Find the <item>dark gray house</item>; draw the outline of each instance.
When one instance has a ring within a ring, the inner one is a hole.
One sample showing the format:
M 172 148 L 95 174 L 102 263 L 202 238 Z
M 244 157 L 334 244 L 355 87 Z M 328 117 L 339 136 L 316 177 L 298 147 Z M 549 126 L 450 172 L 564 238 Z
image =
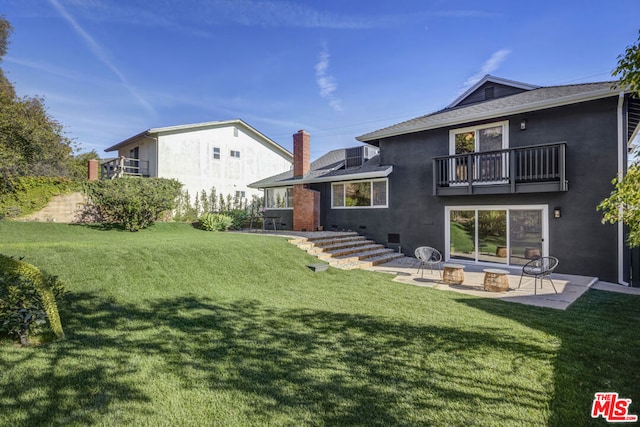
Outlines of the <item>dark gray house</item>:
M 626 172 L 628 147 L 635 136 L 640 118 L 640 101 L 624 91 L 616 90 L 612 82 L 540 87 L 487 75 L 443 110 L 356 137 L 366 145 L 351 149 L 335 150 L 309 163 L 309 135 L 302 130 L 294 136 L 294 170 L 253 183 L 252 187 L 265 188 L 267 215 L 278 216 L 280 228 L 299 230 L 351 229 L 412 256 L 415 247 L 425 245 L 437 247 L 447 260 L 492 265 L 521 265 L 536 257 L 552 255 L 560 259 L 559 272 L 596 276 L 605 281 L 625 283 L 629 280 L 628 253 L 624 244 L 624 228 L 618 225 L 603 225 L 596 207 L 612 190 L 611 179 Z

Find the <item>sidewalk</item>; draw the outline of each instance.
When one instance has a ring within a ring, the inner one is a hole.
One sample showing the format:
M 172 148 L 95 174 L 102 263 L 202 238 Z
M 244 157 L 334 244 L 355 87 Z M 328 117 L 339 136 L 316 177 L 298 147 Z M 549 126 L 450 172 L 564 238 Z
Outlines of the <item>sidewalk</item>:
M 419 262 L 414 258 L 406 257 L 399 260 L 369 268 L 368 270 L 397 275 L 392 281 L 418 286 L 427 287 L 472 295 L 484 298 L 494 298 L 529 305 L 564 310 L 591 288 L 600 290 L 640 295 L 640 288 L 632 288 L 610 283 L 601 282 L 594 277 L 560 274 L 553 274 L 552 278 L 558 293 L 556 294 L 550 282 L 545 279 L 541 288 L 538 280 L 538 288 L 534 296 L 533 278 L 525 276 L 522 280 L 522 286 L 518 288 L 521 272 L 520 268 L 499 267 L 509 271 L 509 290 L 505 292 L 493 292 L 485 291 L 483 286 L 484 274 L 482 270 L 490 267 L 473 265 L 466 265 L 464 273 L 465 277 L 463 285 L 448 285 L 443 283 L 437 270 L 431 271 L 427 268 L 421 278 L 422 272 L 418 273 Z

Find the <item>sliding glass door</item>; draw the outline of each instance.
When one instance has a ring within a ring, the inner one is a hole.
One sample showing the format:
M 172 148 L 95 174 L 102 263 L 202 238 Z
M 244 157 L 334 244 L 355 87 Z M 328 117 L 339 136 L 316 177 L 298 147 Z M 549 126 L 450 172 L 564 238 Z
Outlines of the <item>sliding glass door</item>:
M 546 229 L 544 221 L 546 217 L 547 206 L 488 206 L 486 207 L 454 207 L 446 208 L 447 220 L 447 231 L 446 236 L 448 249 L 447 254 L 448 259 L 507 265 L 521 265 L 533 259 L 543 256 L 547 253 L 545 238 Z

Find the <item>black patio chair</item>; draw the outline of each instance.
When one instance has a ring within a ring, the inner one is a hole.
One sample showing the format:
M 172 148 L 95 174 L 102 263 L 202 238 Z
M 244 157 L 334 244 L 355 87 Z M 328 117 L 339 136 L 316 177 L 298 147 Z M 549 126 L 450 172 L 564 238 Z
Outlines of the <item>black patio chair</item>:
M 442 256 L 440 252 L 434 248 L 426 246 L 421 246 L 423 247 L 418 247 L 415 251 L 415 257 L 420 261 L 420 265 L 418 271 L 422 270 L 421 278 L 423 278 L 425 264 L 430 266 L 431 271 L 433 274 L 433 266 L 437 265 L 439 273 L 441 278 L 442 276 L 441 268 L 440 264 L 442 261 Z
M 540 279 L 540 286 L 542 290 L 542 281 L 545 277 L 550 281 L 556 294 L 558 293 L 552 280 L 551 275 L 560 261 L 555 257 L 548 256 L 550 257 L 542 257 L 529 262 L 523 266 L 518 288 L 520 288 L 521 283 L 524 276 L 529 276 L 534 277 L 534 295 L 537 295 L 537 280 Z

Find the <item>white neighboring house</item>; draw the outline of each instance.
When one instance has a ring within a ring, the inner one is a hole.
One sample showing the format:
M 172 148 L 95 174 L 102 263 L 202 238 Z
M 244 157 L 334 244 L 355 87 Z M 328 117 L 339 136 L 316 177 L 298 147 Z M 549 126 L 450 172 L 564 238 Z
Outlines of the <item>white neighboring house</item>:
M 293 157 L 290 152 L 240 119 L 201 123 L 149 129 L 107 148 L 106 152 L 118 151 L 118 158 L 136 159 L 127 161 L 125 170 L 130 173 L 147 177 L 174 178 L 181 182 L 192 198 L 204 189 L 208 195 L 214 186 L 218 194 L 251 199 L 252 195 L 263 196 L 261 191 L 247 187 L 250 183 L 291 169 Z M 114 169 L 115 162 L 103 163 L 103 171 L 108 173 Z

